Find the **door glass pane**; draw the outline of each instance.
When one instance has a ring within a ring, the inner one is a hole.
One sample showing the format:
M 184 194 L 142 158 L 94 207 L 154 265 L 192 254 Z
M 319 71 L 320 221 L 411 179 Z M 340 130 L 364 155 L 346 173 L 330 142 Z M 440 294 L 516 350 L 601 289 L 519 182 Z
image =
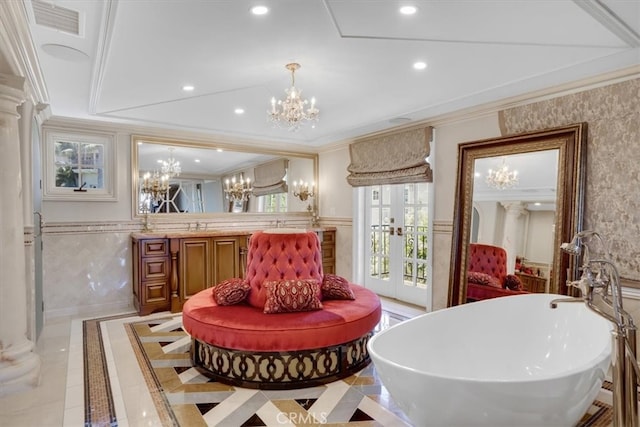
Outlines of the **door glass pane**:
M 391 202 L 391 190 L 390 186 L 386 185 L 384 186 L 379 186 L 381 193 L 382 197 L 381 204 L 385 205 L 389 205 Z
M 388 279 L 389 265 L 389 213 L 390 215 L 389 207 L 383 207 L 383 200 L 388 197 L 388 191 L 383 190 L 380 186 L 375 186 L 370 188 L 369 196 L 371 205 L 370 210 L 370 229 L 369 234 L 371 248 L 370 249 L 370 276 L 383 280 Z
M 427 236 L 428 228 L 428 206 L 426 205 L 428 200 L 428 189 L 427 184 L 406 184 L 404 188 L 404 198 L 405 202 L 404 215 L 404 239 L 403 262 L 403 281 L 405 285 L 411 286 L 426 287 L 428 270 L 427 270 L 428 242 Z

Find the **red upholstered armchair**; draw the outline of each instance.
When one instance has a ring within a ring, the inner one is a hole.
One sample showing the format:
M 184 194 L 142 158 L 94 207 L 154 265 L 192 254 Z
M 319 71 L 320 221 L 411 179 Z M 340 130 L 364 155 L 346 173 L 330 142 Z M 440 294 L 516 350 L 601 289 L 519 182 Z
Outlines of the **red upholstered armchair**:
M 495 246 L 483 244 L 471 243 L 469 246 L 469 258 L 467 273 L 467 299 L 471 301 L 524 293 L 528 292 L 522 291 L 522 287 L 517 276 L 507 274 L 507 256 L 506 252 L 503 248 Z M 509 284 L 511 289 L 507 288 L 507 284 Z
M 321 284 L 323 277 L 320 243 L 317 234 L 311 231 L 292 234 L 281 234 L 275 229 L 273 232 L 257 232 L 252 235 L 249 242 L 246 273 L 245 278 L 249 282 L 251 289 L 248 299 L 249 304 L 255 307 L 264 307 L 266 299 L 266 292 L 262 285 L 265 281 L 274 280 L 309 279 L 317 279 Z

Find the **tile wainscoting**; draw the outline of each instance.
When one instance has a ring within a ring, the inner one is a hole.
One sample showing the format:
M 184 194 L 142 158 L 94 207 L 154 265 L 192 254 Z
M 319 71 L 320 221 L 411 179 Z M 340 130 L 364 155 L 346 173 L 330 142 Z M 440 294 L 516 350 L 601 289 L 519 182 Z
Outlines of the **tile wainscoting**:
M 130 233 L 139 230 L 138 224 L 130 222 L 113 223 L 47 224 L 43 231 L 43 293 L 45 318 L 69 315 L 88 315 L 98 312 L 109 312 L 132 309 L 131 266 L 131 256 Z
M 133 221 L 88 222 L 76 223 L 47 223 L 43 229 L 43 294 L 45 319 L 71 315 L 78 315 L 82 316 L 133 310 L 132 295 L 132 268 L 130 234 L 142 231 L 142 220 Z M 235 217 L 233 222 L 216 220 L 196 219 L 187 222 L 155 222 L 154 231 L 185 230 L 195 226 L 197 220 L 203 228 L 206 223 L 208 229 L 259 229 L 273 227 L 273 222 L 262 217 L 247 216 L 243 221 L 238 221 Z M 349 277 L 351 269 L 351 223 L 346 224 L 342 221 L 328 221 L 322 226 L 337 226 L 339 239 L 337 243 L 338 273 Z M 305 227 L 308 222 L 307 216 L 293 217 L 287 217 L 287 225 L 294 227 Z

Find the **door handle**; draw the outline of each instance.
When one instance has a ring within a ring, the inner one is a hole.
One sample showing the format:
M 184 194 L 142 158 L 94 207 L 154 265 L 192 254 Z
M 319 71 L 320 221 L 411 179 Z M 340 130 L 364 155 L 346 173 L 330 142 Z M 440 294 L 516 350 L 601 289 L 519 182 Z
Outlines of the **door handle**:
M 397 230 L 397 234 L 398 236 L 402 236 L 403 234 L 403 232 L 402 227 L 398 227 Z
M 34 211 L 34 215 L 37 215 L 38 217 L 38 228 L 37 232 L 34 236 L 34 237 L 38 237 L 42 235 L 42 228 L 44 225 L 43 217 L 41 212 L 37 211 Z
M 389 233 L 390 235 L 394 235 L 395 233 L 394 227 L 390 227 L 389 229 Z

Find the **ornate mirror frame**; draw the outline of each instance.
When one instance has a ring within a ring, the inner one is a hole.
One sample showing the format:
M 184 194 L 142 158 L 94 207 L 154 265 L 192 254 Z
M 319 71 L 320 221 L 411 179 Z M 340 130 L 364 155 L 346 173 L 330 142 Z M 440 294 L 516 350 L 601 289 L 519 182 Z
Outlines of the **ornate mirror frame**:
M 487 139 L 458 144 L 458 170 L 455 199 L 448 301 L 448 306 L 455 306 L 466 302 L 467 289 L 466 268 L 468 261 L 468 250 L 471 234 L 471 221 L 473 205 L 474 166 L 476 159 L 490 157 L 503 156 L 548 150 L 559 149 L 558 162 L 554 248 L 551 283 L 555 284 L 549 292 L 567 294 L 566 279 L 577 277 L 577 269 L 572 258 L 559 249 L 562 242 L 568 242 L 576 232 L 582 230 L 585 179 L 587 123 L 580 123 L 531 133 Z

